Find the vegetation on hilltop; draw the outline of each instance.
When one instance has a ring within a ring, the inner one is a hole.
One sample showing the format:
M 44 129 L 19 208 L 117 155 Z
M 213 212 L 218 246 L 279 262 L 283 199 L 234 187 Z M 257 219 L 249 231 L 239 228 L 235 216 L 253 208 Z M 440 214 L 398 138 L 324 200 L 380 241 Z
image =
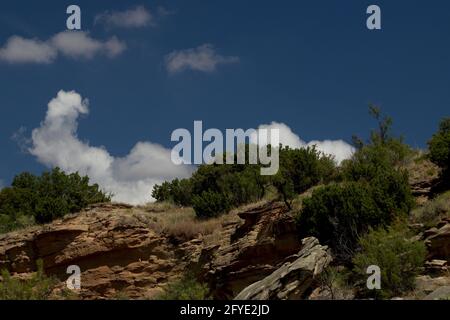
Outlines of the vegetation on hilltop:
M 148 216 L 154 223 L 155 229 L 183 241 L 188 241 L 200 235 L 205 239 L 214 238 L 216 230 L 229 218 L 222 215 L 233 208 L 265 199 L 272 192 L 295 215 L 299 237 L 316 236 L 322 244 L 330 246 L 337 262 L 351 272 L 351 277 L 357 278 L 361 297 L 388 298 L 402 294 L 414 288 L 414 279 L 424 263 L 425 249 L 423 242 L 413 238 L 406 226 L 408 218 L 427 227 L 437 224 L 440 219 L 449 215 L 448 192 L 437 196 L 418 208 L 411 191 L 406 163 L 415 154 L 401 137 L 394 136 L 391 131 L 392 119 L 382 114 L 378 108 L 371 106 L 370 113 L 377 122 L 377 128 L 371 132 L 368 141 L 353 137 L 356 151 L 352 157 L 337 166 L 332 157 L 323 154 L 314 147 L 295 149 L 279 145 L 279 172 L 273 176 L 261 176 L 261 164 L 241 164 L 225 165 L 217 164 L 201 165 L 191 178 L 172 180 L 153 187 L 152 195 L 158 202 L 148 207 Z M 47 223 L 68 213 L 79 211 L 91 204 L 110 201 L 110 196 L 102 192 L 97 185 L 90 185 L 88 177 L 81 177 L 78 173 L 68 174 L 56 168 L 39 176 L 25 173 L 16 176 L 11 186 L 0 191 L 0 232 L 5 232 L 35 223 Z M 441 180 L 448 182 L 450 177 L 450 119 L 444 119 L 429 142 L 429 152 L 419 159 L 428 158 L 442 169 Z M 207 287 L 187 277 L 170 285 L 161 299 L 179 299 L 206 298 Z M 369 265 L 378 265 L 382 272 L 382 290 L 374 293 L 365 291 L 366 270 Z M 17 287 L 29 292 L 28 287 L 22 288 L 5 273 L 3 278 L 8 281 L 1 287 L 7 296 Z M 5 284 L 13 288 L 6 293 Z
M 428 143 L 429 151 L 429 156 L 430 160 L 441 168 L 442 168 L 442 172 L 441 177 L 445 188 L 449 188 L 450 180 L 450 118 L 444 118 L 440 123 L 439 127 L 438 132 L 434 134 Z
M 340 259 L 347 261 L 351 259 L 358 244 L 359 237 L 368 231 L 370 227 L 387 226 L 393 222 L 397 217 L 406 216 L 414 205 L 414 200 L 409 187 L 407 171 L 400 166 L 409 151 L 407 146 L 403 144 L 402 139 L 393 137 L 390 131 L 392 120 L 388 117 L 382 117 L 378 109 L 371 107 L 371 113 L 378 122 L 378 130 L 372 131 L 369 142 L 365 143 L 360 141 L 356 144 L 358 148 L 353 157 L 342 164 L 339 177 L 334 183 L 314 190 L 312 196 L 303 201 L 303 207 L 298 215 L 298 227 L 302 237 L 311 235 L 315 236 L 323 243 L 331 246 Z
M 70 213 L 74 213 L 79 211 L 91 204 L 110 201 L 110 196 L 101 191 L 98 185 L 90 185 L 88 176 L 81 177 L 78 173 L 66 174 L 58 168 L 56 168 L 49 172 L 44 172 L 40 177 L 27 172 L 21 173 L 15 177 L 10 187 L 5 188 L 0 191 L 0 233 L 9 231 L 36 223 L 46 223 Z
M 279 172 L 273 176 L 261 176 L 260 171 L 261 165 L 243 164 L 223 165 L 219 164 L 201 165 L 191 178 L 182 180 L 176 179 L 170 182 L 165 182 L 160 185 L 155 185 L 152 195 L 157 201 L 169 201 L 181 206 L 193 206 L 198 217 L 204 218 L 217 216 L 235 207 L 260 200 L 267 194 L 270 187 L 275 188 L 284 202 L 290 207 L 291 201 L 296 195 L 305 191 L 317 184 L 330 181 L 335 174 L 336 170 L 335 164 L 332 158 L 323 154 L 312 147 L 301 149 L 292 149 L 286 146 L 279 149 Z

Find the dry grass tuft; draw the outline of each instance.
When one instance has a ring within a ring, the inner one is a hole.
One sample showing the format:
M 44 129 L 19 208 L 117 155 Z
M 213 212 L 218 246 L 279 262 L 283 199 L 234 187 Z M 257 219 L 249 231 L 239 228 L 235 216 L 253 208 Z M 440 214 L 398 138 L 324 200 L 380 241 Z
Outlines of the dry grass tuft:
M 185 208 L 164 204 L 154 204 L 139 208 L 144 211 L 150 227 L 157 232 L 170 237 L 174 237 L 182 241 L 188 241 L 197 238 L 203 238 L 221 230 L 223 225 L 224 224 L 231 220 L 232 214 L 226 214 L 216 218 L 207 219 L 207 220 L 197 218 L 193 209 L 189 207 Z
M 427 202 L 423 205 L 413 210 L 411 214 L 412 220 L 417 223 L 421 223 L 428 227 L 432 227 L 436 225 L 441 219 L 446 217 L 450 217 L 450 191 L 449 191 Z
M 405 162 L 404 168 L 406 168 L 409 174 L 409 178 L 411 185 L 422 181 L 428 181 L 438 179 L 441 172 L 441 169 L 430 161 L 425 153 L 421 151 L 416 151 L 412 156 L 408 158 Z

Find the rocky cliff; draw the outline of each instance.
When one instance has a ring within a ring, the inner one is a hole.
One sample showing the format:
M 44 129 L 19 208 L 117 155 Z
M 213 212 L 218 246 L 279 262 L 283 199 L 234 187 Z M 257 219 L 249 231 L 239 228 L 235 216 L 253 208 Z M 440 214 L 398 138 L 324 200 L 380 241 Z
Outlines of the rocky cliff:
M 112 299 L 123 296 L 133 299 L 152 299 L 163 291 L 167 284 L 180 278 L 189 271 L 208 286 L 211 296 L 216 299 L 328 299 L 330 294 L 319 288 L 318 276 L 333 260 L 327 247 L 321 245 L 316 238 L 299 239 L 292 213 L 287 211 L 281 202 L 263 202 L 236 210 L 226 215 L 226 219 L 218 219 L 209 237 L 198 235 L 182 236 L 170 232 L 154 221 L 168 212 L 150 212 L 142 208 L 118 204 L 100 204 L 47 225 L 33 227 L 0 236 L 0 269 L 7 269 L 15 277 L 26 278 L 36 270 L 36 261 L 41 258 L 46 273 L 59 279 L 59 284 L 54 291 L 54 298 L 66 287 L 67 269 L 71 264 L 81 268 L 81 289 L 76 295 L 82 299 Z M 437 226 L 422 232 L 420 236 L 428 246 L 428 259 L 424 273 L 417 280 L 417 290 L 415 298 L 428 298 L 442 295 L 442 290 L 446 293 L 450 283 L 447 266 L 450 261 L 450 219 L 442 220 Z
M 113 298 L 120 294 L 135 299 L 150 299 L 163 290 L 164 286 L 182 276 L 188 270 L 209 284 L 213 297 L 223 299 L 231 299 L 247 286 L 262 279 L 273 272 L 285 262 L 286 257 L 297 253 L 303 247 L 296 235 L 295 224 L 291 215 L 287 213 L 283 205 L 278 203 L 264 203 L 244 210 L 230 213 L 231 218 L 219 226 L 213 241 L 206 242 L 202 237 L 184 241 L 166 234 L 156 228 L 153 220 L 146 211 L 119 204 L 104 204 L 91 207 L 82 212 L 44 226 L 34 227 L 0 236 L 0 269 L 8 269 L 15 277 L 24 277 L 36 270 L 36 260 L 42 259 L 46 274 L 56 276 L 60 281 L 59 289 L 64 288 L 68 275 L 66 271 L 69 265 L 78 265 L 81 270 L 81 285 L 80 298 L 87 299 Z

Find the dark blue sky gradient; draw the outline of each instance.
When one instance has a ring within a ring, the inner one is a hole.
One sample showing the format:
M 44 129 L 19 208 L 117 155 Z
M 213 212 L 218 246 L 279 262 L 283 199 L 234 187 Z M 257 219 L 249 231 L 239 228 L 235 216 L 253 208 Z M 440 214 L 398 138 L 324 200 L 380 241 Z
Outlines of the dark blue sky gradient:
M 114 156 L 126 155 L 135 142 L 147 140 L 171 147 L 170 134 L 176 128 L 192 128 L 194 120 L 203 120 L 205 127 L 226 128 L 253 128 L 272 121 L 284 122 L 304 140 L 339 139 L 350 141 L 352 134 L 366 136 L 374 125 L 367 113 L 367 105 L 373 101 L 394 118 L 395 131 L 405 135 L 406 141 L 416 147 L 426 147 L 426 142 L 437 127 L 440 118 L 450 115 L 450 2 L 442 0 L 428 1 L 364 1 L 358 0 L 262 1 L 223 0 L 135 1 L 1 1 L 0 8 L 0 47 L 13 35 L 44 40 L 65 29 L 66 6 L 77 3 L 82 9 L 82 28 L 95 38 L 106 39 L 114 35 L 127 43 L 127 51 L 115 59 L 100 57 L 88 61 L 72 60 L 61 57 L 49 65 L 0 63 L 0 178 L 8 184 L 16 173 L 27 170 L 38 173 L 44 169 L 31 155 L 23 153 L 11 137 L 22 125 L 28 128 L 28 134 L 43 120 L 49 100 L 61 89 L 74 90 L 90 100 L 90 114 L 80 121 L 78 136 L 94 145 L 104 145 Z M 164 67 L 164 56 L 171 51 L 196 47 L 205 43 L 212 43 L 222 55 L 238 56 L 241 63 L 221 66 L 213 73 L 186 72 L 169 76 Z M 106 30 L 93 24 L 94 15 L 107 10 L 122 10 L 141 4 L 152 10 L 161 5 L 174 13 L 160 20 L 156 27 Z M 366 7 L 377 3 L 382 9 L 382 31 L 366 30 Z

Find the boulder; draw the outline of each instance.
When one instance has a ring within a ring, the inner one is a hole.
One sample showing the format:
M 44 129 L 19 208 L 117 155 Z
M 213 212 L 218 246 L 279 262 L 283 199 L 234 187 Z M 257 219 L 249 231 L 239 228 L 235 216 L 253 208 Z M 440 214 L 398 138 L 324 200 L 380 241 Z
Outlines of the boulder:
M 294 256 L 289 258 L 293 262 L 287 262 L 279 268 L 263 279 L 252 284 L 240 292 L 235 298 L 237 300 L 269 300 L 304 299 L 311 290 L 315 280 L 330 263 L 332 259 L 327 246 L 320 245 L 318 240 L 313 237 L 302 239 L 302 249 Z
M 426 270 L 428 274 L 446 274 L 448 271 L 448 262 L 445 260 L 441 260 L 433 259 L 435 260 L 427 261 L 425 263 L 425 270 Z
M 428 251 L 428 259 L 436 259 L 450 261 L 450 218 L 442 220 L 437 226 L 428 230 L 424 232 L 425 241 Z
M 78 296 L 83 299 L 110 299 L 119 296 L 124 296 L 135 299 L 141 298 L 150 299 L 163 290 L 168 283 L 180 278 L 187 271 L 195 273 L 201 282 L 208 283 L 213 299 L 232 299 L 247 286 L 266 277 L 287 262 L 292 262 L 298 258 L 296 254 L 305 246 L 298 237 L 295 220 L 284 204 L 277 202 L 261 202 L 238 209 L 230 214 L 210 237 L 199 236 L 189 241 L 174 241 L 173 237 L 158 228 L 145 209 L 115 204 L 101 204 L 43 226 L 38 226 L 0 235 L 0 269 L 7 269 L 16 277 L 26 277 L 36 270 L 36 260 L 42 259 L 45 273 L 61 280 L 58 290 L 65 288 L 65 282 L 69 276 L 66 272 L 68 265 L 78 265 L 81 270 L 81 290 Z
M 429 275 L 421 275 L 416 277 L 415 286 L 415 298 L 422 299 L 429 295 L 441 287 L 445 287 L 450 286 L 450 277 L 444 276 L 433 277 Z
M 249 285 L 265 277 L 273 272 L 284 262 L 286 257 L 298 252 L 302 246 L 293 217 L 282 203 L 272 202 L 265 203 L 241 210 L 237 214 L 244 222 L 229 229 L 223 231 L 222 236 L 224 240 L 220 245 L 204 249 L 201 260 L 208 261 L 202 267 L 202 277 L 210 286 L 212 295 L 215 299 L 226 300 L 231 299 L 243 289 Z
M 438 288 L 434 291 L 425 297 L 424 300 L 449 300 L 450 298 L 450 286 L 444 286 Z

